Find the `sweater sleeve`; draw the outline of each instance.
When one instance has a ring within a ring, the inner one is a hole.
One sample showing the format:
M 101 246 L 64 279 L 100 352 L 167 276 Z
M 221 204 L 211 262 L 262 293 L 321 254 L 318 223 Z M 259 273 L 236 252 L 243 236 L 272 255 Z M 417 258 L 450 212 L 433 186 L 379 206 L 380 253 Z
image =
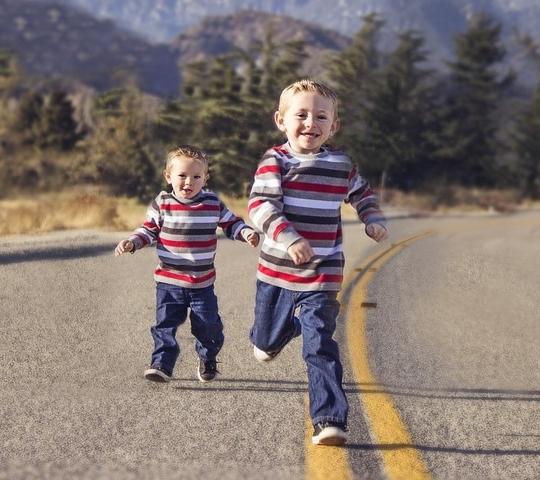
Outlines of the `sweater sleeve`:
M 136 250 L 152 245 L 156 244 L 161 228 L 161 216 L 160 203 L 161 193 L 151 203 L 147 210 L 146 219 L 142 226 L 141 226 L 134 231 L 129 238 L 132 242 Z
M 357 213 L 359 218 L 366 226 L 375 223 L 379 224 L 386 228 L 386 219 L 379 206 L 376 195 L 370 186 L 368 182 L 357 173 L 356 168 L 352 167 L 349 177 L 348 193 L 345 202 L 350 203 Z
M 219 203 L 220 209 L 220 217 L 218 222 L 218 226 L 221 227 L 225 235 L 230 239 L 235 240 L 239 240 L 245 243 L 245 240 L 240 233 L 243 229 L 247 228 L 253 231 L 253 229 L 246 224 L 241 217 L 237 216 L 226 207 L 224 203 L 220 199 Z
M 283 213 L 283 194 L 281 182 L 281 166 L 278 158 L 269 150 L 265 154 L 260 162 L 256 171 L 248 205 L 249 216 L 253 224 L 268 237 L 281 244 L 286 248 L 302 238 L 287 219 Z

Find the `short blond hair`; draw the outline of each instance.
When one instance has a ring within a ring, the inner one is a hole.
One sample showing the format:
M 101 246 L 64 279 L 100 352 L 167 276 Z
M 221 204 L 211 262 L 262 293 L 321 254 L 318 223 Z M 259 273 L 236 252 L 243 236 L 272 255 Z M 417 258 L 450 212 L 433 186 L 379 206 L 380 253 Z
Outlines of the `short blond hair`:
M 165 168 L 165 172 L 170 172 L 173 163 L 176 159 L 183 158 L 187 158 L 195 160 L 200 162 L 204 167 L 205 173 L 208 173 L 209 165 L 209 160 L 207 154 L 201 150 L 191 145 L 184 144 L 186 145 L 180 145 L 171 149 L 167 152 L 167 156 Z
M 338 96 L 336 92 L 322 83 L 314 81 L 310 79 L 302 79 L 286 86 L 280 94 L 278 110 L 280 115 L 284 115 L 284 114 L 288 107 L 288 103 L 291 97 L 296 94 L 305 92 L 314 93 L 326 98 L 330 99 L 333 107 L 334 120 L 338 120 Z

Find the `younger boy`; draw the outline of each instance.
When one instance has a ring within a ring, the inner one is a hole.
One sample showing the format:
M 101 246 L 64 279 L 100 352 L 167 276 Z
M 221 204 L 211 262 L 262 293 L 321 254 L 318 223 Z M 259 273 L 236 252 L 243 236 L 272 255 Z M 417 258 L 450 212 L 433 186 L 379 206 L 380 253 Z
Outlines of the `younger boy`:
M 372 190 L 364 179 L 358 175 L 349 157 L 341 151 L 323 145 L 339 129 L 337 95 L 326 86 L 310 80 L 300 80 L 283 89 L 274 119 L 277 126 L 287 137 L 287 143 L 270 149 L 264 154 L 256 172 L 248 206 L 250 219 L 265 235 L 258 264 L 255 318 L 250 337 L 253 344 L 255 358 L 262 362 L 272 361 L 292 338 L 303 335 L 303 357 L 307 365 L 310 413 L 314 427 L 313 444 L 340 445 L 346 442 L 348 403 L 342 387 L 342 370 L 337 343 L 333 339 L 339 307 L 337 296 L 343 277 L 344 262 L 340 208 L 343 201 L 351 204 L 366 227 L 366 234 L 378 242 L 387 238 L 385 221 Z
M 228 238 L 245 241 L 254 248 L 258 245 L 259 235 L 225 207 L 214 192 L 203 189 L 208 177 L 208 159 L 205 153 L 189 145 L 182 145 L 168 152 L 164 175 L 168 184 L 172 186 L 172 192 L 160 192 L 148 209 L 146 221 L 130 237 L 119 242 L 115 250 L 116 256 L 156 244 L 160 262 L 154 272 L 156 284 L 156 323 L 151 329 L 155 346 L 149 367 L 143 374 L 150 381 L 169 382 L 180 350 L 175 337 L 178 326 L 184 322 L 190 309 L 191 330 L 196 339 L 195 346 L 199 359 L 197 374 L 200 382 L 212 381 L 218 372 L 216 366 L 216 357 L 224 342 L 223 327 L 213 286 L 215 278 L 214 260 L 217 242 L 216 227 L 221 227 Z

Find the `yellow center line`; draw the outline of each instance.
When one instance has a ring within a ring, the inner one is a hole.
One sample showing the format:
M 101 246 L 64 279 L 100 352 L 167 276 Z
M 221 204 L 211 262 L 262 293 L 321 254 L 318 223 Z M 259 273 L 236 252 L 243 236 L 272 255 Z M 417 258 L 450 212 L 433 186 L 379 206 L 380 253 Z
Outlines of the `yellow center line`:
M 347 451 L 344 447 L 330 446 L 322 446 L 314 445 L 311 440 L 313 428 L 309 412 L 309 398 L 307 393 L 304 398 L 305 412 L 305 464 L 306 468 L 305 475 L 306 480 L 349 480 L 353 478 L 349 464 Z
M 340 447 L 321 446 L 313 445 L 311 440 L 313 429 L 309 412 L 309 396 L 306 394 L 304 398 L 305 414 L 305 478 L 308 480 L 349 480 L 353 478 L 353 474 L 350 466 L 346 448 Z M 339 295 L 339 299 L 345 309 L 347 305 L 343 304 L 343 292 L 349 289 L 362 275 L 373 267 L 373 263 L 384 257 L 388 250 L 377 254 L 367 259 L 364 263 L 365 266 L 350 274 L 345 278 L 343 288 Z M 397 244 L 393 244 L 389 251 L 396 250 L 396 253 L 407 242 L 422 238 L 431 232 L 427 232 L 403 241 Z M 353 360 L 353 364 L 361 363 L 367 365 L 361 358 L 359 361 L 356 354 L 351 357 Z M 351 320 L 348 318 L 348 337 L 350 338 Z M 364 332 L 356 332 L 355 336 L 363 336 Z M 349 340 L 349 348 L 352 353 L 351 343 Z M 430 478 L 428 477 L 410 477 L 413 478 Z M 390 477 L 391 480 L 401 477 Z M 406 444 L 411 444 L 410 439 Z M 354 350 L 358 350 L 355 345 Z M 356 379 L 358 376 L 355 371 Z M 355 305 L 354 309 L 358 309 Z
M 370 424 L 373 441 L 378 446 L 386 473 L 389 480 L 402 479 L 410 480 L 431 479 L 430 474 L 418 450 L 414 445 L 410 433 L 402 420 L 390 395 L 382 391 L 373 393 L 364 393 L 360 395 L 366 417 Z M 386 262 L 408 245 L 431 234 L 427 232 L 407 239 L 393 245 L 385 251 L 364 262 L 363 266 L 357 269 L 360 273 L 356 276 L 356 283 L 350 296 L 347 320 L 347 337 L 352 368 L 357 384 L 378 384 L 370 369 L 367 350 L 365 323 L 365 310 L 362 305 L 367 297 L 367 286 L 377 270 Z

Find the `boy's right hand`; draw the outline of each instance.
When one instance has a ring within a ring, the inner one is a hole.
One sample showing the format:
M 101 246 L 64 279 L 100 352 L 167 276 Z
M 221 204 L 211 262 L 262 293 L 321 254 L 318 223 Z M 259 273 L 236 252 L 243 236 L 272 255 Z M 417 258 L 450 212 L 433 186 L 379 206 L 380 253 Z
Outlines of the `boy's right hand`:
M 300 239 L 291 245 L 287 250 L 288 253 L 291 257 L 295 265 L 299 265 L 303 263 L 309 262 L 315 254 L 311 246 L 308 241 L 304 239 Z
M 131 253 L 134 247 L 134 243 L 129 240 L 126 239 L 119 242 L 115 249 L 115 256 L 119 256 L 123 254 L 124 253 L 129 252 Z

